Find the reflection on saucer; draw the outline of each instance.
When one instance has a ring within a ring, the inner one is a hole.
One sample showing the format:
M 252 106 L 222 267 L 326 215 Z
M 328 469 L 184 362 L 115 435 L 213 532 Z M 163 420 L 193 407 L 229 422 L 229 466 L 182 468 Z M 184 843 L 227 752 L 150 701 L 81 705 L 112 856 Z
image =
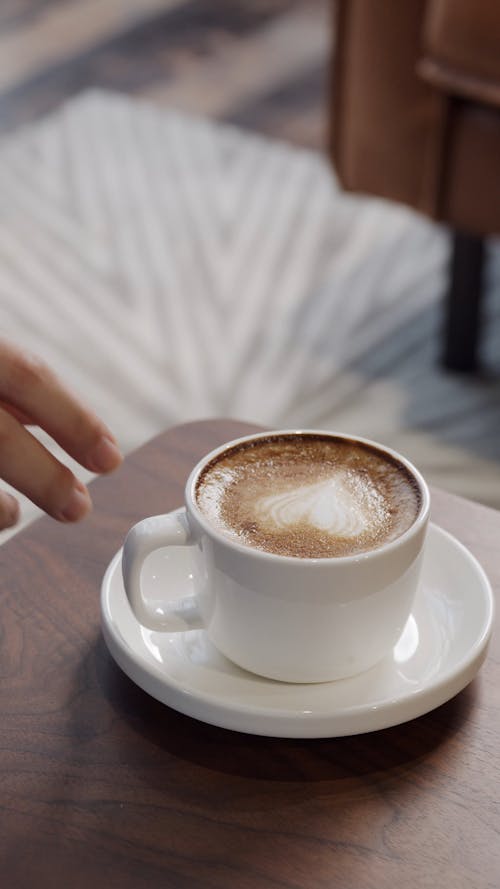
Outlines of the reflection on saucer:
M 410 615 L 403 632 L 401 636 L 393 650 L 393 655 L 394 661 L 398 664 L 402 664 L 410 660 L 417 650 L 419 642 L 419 633 L 417 624 L 413 615 Z

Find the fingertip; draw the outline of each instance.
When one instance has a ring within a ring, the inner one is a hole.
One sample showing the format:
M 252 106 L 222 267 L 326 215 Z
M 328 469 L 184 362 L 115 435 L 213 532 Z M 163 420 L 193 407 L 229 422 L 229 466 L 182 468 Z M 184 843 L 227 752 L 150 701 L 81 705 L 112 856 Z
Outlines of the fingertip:
M 20 505 L 16 498 L 7 492 L 1 494 L 0 513 L 0 530 L 9 528 L 16 525 L 20 516 Z
M 101 436 L 90 452 L 87 458 L 87 465 L 94 471 L 100 473 L 105 473 L 110 472 L 117 468 L 123 462 L 123 457 L 115 441 L 111 436 L 106 434 Z
M 67 500 L 65 504 L 58 512 L 55 516 L 56 519 L 63 522 L 76 522 L 84 518 L 90 511 L 92 507 L 90 496 L 86 487 L 80 481 L 76 481 L 70 492 Z

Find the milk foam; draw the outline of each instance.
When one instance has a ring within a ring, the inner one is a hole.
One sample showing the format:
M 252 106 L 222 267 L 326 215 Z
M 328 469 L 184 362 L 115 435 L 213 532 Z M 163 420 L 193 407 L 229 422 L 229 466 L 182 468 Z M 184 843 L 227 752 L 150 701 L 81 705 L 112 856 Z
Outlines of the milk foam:
M 347 473 L 340 470 L 333 476 L 315 483 L 293 488 L 287 491 L 260 498 L 255 504 L 256 519 L 277 531 L 304 524 L 330 534 L 350 539 L 358 537 L 367 531 L 373 531 L 385 521 L 387 513 L 386 501 L 370 481 L 349 478 Z
M 259 439 L 230 449 L 210 463 L 199 476 L 196 489 L 196 501 L 202 512 L 212 525 L 224 535 L 245 545 L 280 555 L 315 558 L 351 555 L 372 549 L 399 536 L 412 524 L 418 512 L 421 497 L 410 474 L 400 463 L 371 446 L 346 439 L 307 433 L 286 434 Z

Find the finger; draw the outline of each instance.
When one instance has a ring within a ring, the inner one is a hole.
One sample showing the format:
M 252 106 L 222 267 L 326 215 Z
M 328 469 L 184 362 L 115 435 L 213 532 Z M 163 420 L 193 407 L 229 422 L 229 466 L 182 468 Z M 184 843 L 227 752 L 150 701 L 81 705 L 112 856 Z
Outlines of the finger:
M 91 507 L 90 497 L 84 485 L 76 479 L 72 472 L 58 461 L 31 433 L 6 411 L 0 409 L 0 476 L 13 487 L 25 495 L 48 514 L 61 521 L 76 521 L 85 516 Z
M 123 460 L 113 435 L 103 422 L 74 396 L 43 361 L 2 341 L 0 345 L 0 399 L 7 403 L 17 412 L 39 425 L 73 457 L 82 465 L 95 472 L 107 472 L 116 468 Z
M 20 513 L 19 503 L 13 496 L 6 492 L 0 490 L 0 531 L 11 527 L 17 523 Z
M 33 418 L 24 413 L 19 409 L 15 407 L 7 402 L 0 399 L 0 408 L 4 409 L 15 417 L 18 421 L 24 425 L 33 425 L 34 423 Z

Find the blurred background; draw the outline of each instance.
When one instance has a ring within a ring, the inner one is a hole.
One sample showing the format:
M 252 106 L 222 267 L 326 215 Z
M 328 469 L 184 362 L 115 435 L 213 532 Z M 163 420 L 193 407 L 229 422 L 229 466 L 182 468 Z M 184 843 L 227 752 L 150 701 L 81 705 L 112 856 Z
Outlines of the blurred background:
M 326 145 L 327 97 L 331 41 L 331 12 L 325 0 L 128 0 L 3 0 L 0 10 L 0 131 L 3 135 L 56 109 L 63 102 L 88 88 L 103 88 L 146 99 L 166 108 L 173 106 L 320 150 Z
M 226 415 L 278 427 L 319 427 L 364 435 L 389 444 L 413 459 L 433 484 L 500 508 L 499 255 L 494 235 L 500 230 L 500 18 L 493 4 L 383 0 L 28 0 L 3 0 L 0 9 L 0 321 L 4 335 L 42 354 L 109 423 L 127 452 L 168 426 L 185 420 Z M 38 513 L 23 502 L 24 524 Z

